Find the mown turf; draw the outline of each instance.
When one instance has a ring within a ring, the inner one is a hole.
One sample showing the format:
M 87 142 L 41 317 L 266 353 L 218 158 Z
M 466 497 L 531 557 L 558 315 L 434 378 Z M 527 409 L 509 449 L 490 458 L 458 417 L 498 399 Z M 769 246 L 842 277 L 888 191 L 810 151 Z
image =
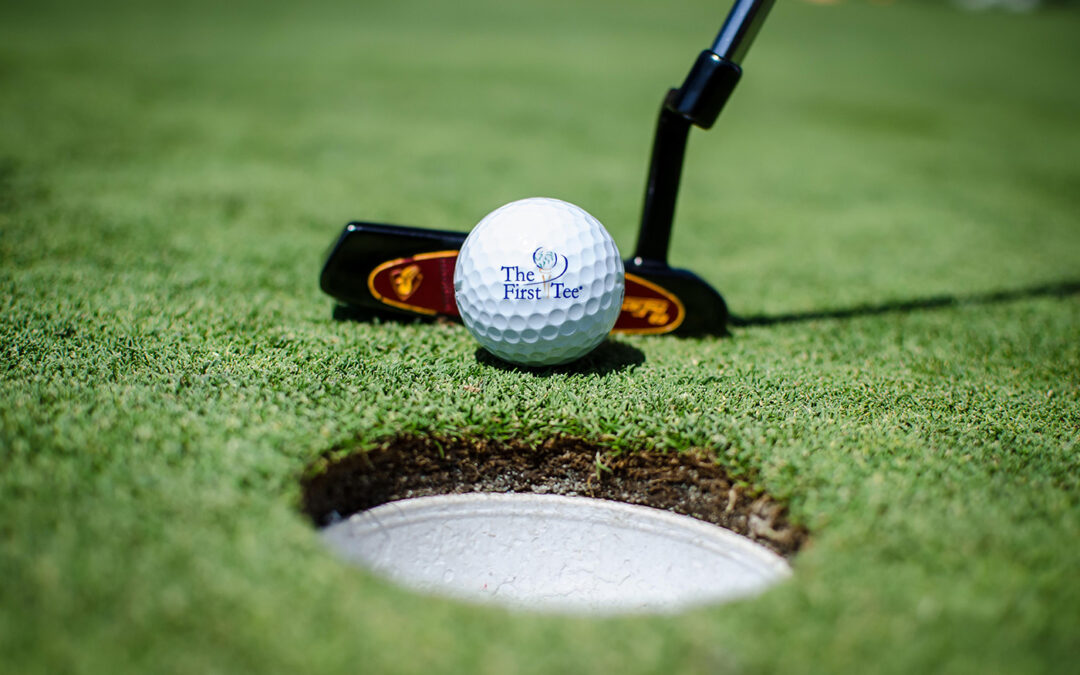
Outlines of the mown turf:
M 320 256 L 346 219 L 361 218 L 464 230 L 501 202 L 535 194 L 578 202 L 607 224 L 624 250 L 631 247 L 656 106 L 718 26 L 726 7 L 704 2 L 485 3 L 224 4 L 5 4 L 0 17 L 0 668 L 8 672 L 675 672 L 1068 672 L 1080 658 L 1080 297 L 1071 291 L 1080 276 L 1080 88 L 1075 87 L 1080 12 L 1057 8 L 1029 15 L 964 13 L 944 4 L 779 4 L 747 60 L 745 79 L 715 130 L 692 136 L 672 258 L 722 288 L 736 314 L 763 318 L 948 296 L 986 301 L 739 328 L 730 339 L 618 338 L 642 362 L 621 369 L 581 368 L 544 377 L 490 366 L 459 326 L 337 322 L 316 284 Z M 599 620 L 515 615 L 412 595 L 342 565 L 325 551 L 298 508 L 300 475 L 325 449 L 406 432 L 537 440 L 562 432 L 621 448 L 704 449 L 789 505 L 814 540 L 796 559 L 794 579 L 757 600 L 676 617 Z M 1064 292 L 995 299 L 988 294 L 1063 282 Z

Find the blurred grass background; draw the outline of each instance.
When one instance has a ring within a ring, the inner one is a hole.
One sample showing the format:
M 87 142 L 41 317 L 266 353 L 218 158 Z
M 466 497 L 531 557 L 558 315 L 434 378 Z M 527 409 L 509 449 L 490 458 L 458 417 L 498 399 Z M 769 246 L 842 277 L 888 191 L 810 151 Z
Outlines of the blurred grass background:
M 1075 294 L 742 329 L 729 339 L 619 338 L 644 354 L 642 365 L 607 373 L 586 368 L 541 378 L 484 366 L 460 326 L 336 323 L 316 281 L 322 252 L 351 218 L 464 230 L 506 200 L 545 194 L 578 203 L 605 222 L 624 251 L 632 248 L 656 108 L 718 29 L 728 6 L 701 2 L 469 2 L 21 4 L 0 7 L 0 669 L 10 672 L 331 672 L 344 670 L 494 672 L 1069 672 L 1078 657 L 1080 586 L 1077 582 L 1080 309 Z M 1058 3 L 1030 13 L 972 12 L 933 2 L 776 6 L 744 64 L 746 75 L 714 130 L 691 137 L 671 259 L 716 284 L 737 314 L 772 316 L 944 296 L 963 297 L 1080 279 L 1080 90 L 1074 86 L 1080 13 Z M 726 466 L 784 500 L 814 534 L 813 546 L 795 560 L 795 580 L 757 600 L 677 617 L 597 620 L 513 615 L 410 595 L 334 561 L 296 510 L 298 476 L 327 447 L 352 443 L 361 449 L 402 430 L 540 440 L 553 432 L 580 435 L 617 448 L 708 449 Z

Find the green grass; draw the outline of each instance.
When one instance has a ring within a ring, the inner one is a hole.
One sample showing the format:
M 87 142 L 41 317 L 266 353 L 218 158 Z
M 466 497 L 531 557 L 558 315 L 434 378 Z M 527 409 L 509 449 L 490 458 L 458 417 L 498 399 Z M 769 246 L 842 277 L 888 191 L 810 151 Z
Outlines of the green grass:
M 1066 673 L 1080 658 L 1080 297 L 1069 294 L 738 329 L 730 339 L 618 338 L 645 355 L 639 366 L 605 374 L 572 371 L 541 377 L 479 364 L 471 337 L 459 326 L 336 322 L 316 283 L 322 252 L 350 217 L 465 230 L 498 204 L 529 195 L 557 196 L 583 205 L 607 225 L 625 251 L 632 246 L 655 110 L 665 87 L 677 84 L 722 19 L 724 3 L 674 2 L 228 4 L 6 4 L 0 11 L 0 670 L 8 672 L 619 672 Z M 714 131 L 692 136 L 671 258 L 717 285 L 739 315 L 773 315 L 1004 291 L 1080 278 L 1080 88 L 1075 87 L 1080 12 L 1059 8 L 1031 14 L 967 13 L 930 3 L 812 5 L 785 1 L 775 9 L 745 64 L 746 76 Z M 325 449 L 351 441 L 361 448 L 400 431 L 538 440 L 556 432 L 579 435 L 619 448 L 706 449 L 780 498 L 814 535 L 790 582 L 753 601 L 671 617 L 599 620 L 528 616 L 415 596 L 343 565 L 325 551 L 298 509 L 300 474 Z

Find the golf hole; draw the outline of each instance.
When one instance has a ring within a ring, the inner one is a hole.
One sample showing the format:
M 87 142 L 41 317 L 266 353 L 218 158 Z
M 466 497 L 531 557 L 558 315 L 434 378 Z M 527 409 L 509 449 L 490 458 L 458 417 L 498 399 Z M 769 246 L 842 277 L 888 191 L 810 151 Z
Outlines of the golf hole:
M 580 497 L 554 495 L 473 493 L 408 499 L 382 505 L 325 528 L 323 537 L 340 554 L 415 590 L 533 610 L 599 613 L 668 612 L 696 605 L 721 602 L 754 594 L 789 575 L 785 559 L 744 537 L 696 519 L 646 507 Z
M 372 450 L 334 449 L 304 478 L 304 509 L 322 529 L 323 540 L 343 557 L 413 590 L 533 611 L 604 614 L 635 613 L 668 613 L 750 596 L 791 575 L 787 560 L 806 541 L 806 531 L 787 522 L 783 505 L 730 479 L 719 466 L 699 453 L 611 453 L 579 439 L 555 438 L 540 447 L 490 441 L 404 437 L 393 439 Z

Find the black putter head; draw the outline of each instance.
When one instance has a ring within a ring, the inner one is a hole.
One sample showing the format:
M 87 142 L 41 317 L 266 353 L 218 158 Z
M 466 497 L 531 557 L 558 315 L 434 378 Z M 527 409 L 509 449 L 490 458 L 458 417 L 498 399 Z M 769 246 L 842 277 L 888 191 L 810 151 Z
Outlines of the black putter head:
M 440 317 L 459 319 L 453 288 L 453 276 L 456 257 L 466 235 L 462 233 L 354 221 L 348 224 L 328 253 L 320 279 L 322 290 L 351 308 L 385 316 Z M 626 294 L 613 332 L 683 335 L 726 334 L 727 308 L 721 296 L 697 275 L 652 260 L 625 260 Z

